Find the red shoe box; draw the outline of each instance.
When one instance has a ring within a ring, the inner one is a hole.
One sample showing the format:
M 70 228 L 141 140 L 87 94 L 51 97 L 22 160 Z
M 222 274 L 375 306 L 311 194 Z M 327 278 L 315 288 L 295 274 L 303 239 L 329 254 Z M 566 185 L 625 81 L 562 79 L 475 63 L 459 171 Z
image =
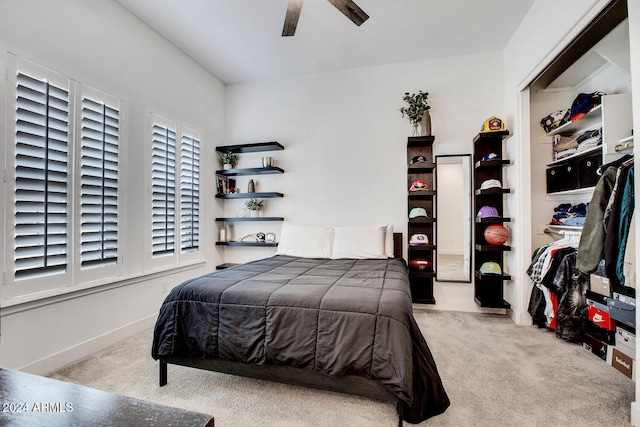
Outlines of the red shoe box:
M 616 324 L 615 320 L 612 320 L 609 312 L 599 308 L 594 305 L 588 305 L 588 318 L 591 322 L 600 327 L 612 331 L 616 331 Z

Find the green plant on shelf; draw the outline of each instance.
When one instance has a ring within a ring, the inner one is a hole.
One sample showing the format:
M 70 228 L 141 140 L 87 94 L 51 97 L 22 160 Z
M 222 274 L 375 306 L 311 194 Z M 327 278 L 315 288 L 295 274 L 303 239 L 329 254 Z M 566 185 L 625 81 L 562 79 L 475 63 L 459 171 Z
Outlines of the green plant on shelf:
M 230 165 L 227 167 L 234 167 L 237 163 L 238 158 L 236 154 L 230 151 L 228 151 L 220 155 L 220 161 L 224 168 L 225 165 Z
M 252 198 L 245 202 L 246 208 L 252 211 L 257 211 L 261 210 L 264 206 L 265 201 L 260 199 L 254 198 Z

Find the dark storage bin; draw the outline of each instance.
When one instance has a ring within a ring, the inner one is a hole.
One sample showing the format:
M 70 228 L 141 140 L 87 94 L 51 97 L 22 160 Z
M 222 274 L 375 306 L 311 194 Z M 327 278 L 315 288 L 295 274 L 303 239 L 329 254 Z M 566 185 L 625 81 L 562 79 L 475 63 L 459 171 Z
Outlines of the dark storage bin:
M 578 168 L 579 188 L 585 188 L 592 187 L 596 185 L 600 177 L 597 173 L 598 168 L 602 165 L 602 154 L 600 152 L 578 159 L 577 164 Z
M 571 160 L 551 167 L 546 170 L 547 186 L 547 193 L 551 193 L 575 189 L 579 187 L 579 181 L 576 160 Z

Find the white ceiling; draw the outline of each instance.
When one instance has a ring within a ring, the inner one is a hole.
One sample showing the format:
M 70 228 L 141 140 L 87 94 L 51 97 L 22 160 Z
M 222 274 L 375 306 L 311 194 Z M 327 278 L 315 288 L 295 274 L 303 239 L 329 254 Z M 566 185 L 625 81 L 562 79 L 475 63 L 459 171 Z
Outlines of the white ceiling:
M 288 0 L 115 0 L 224 82 L 228 84 L 279 78 L 287 76 L 467 54 L 499 51 L 503 49 L 535 0 L 356 0 L 357 4 L 371 17 L 358 28 L 326 0 L 305 0 L 295 36 L 286 38 L 281 35 Z

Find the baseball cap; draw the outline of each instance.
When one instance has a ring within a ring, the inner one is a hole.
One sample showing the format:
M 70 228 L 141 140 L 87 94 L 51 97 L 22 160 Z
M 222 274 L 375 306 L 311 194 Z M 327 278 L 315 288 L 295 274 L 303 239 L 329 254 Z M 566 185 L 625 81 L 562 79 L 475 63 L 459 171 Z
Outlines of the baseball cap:
M 412 235 L 409 242 L 410 245 L 425 245 L 429 244 L 429 240 L 427 235 L 425 234 L 418 233 Z
M 498 217 L 500 216 L 497 209 L 495 207 L 487 206 L 482 206 L 480 210 L 478 211 L 477 218 L 487 218 Z
M 480 190 L 483 190 L 493 188 L 502 188 L 502 186 L 499 180 L 495 179 L 488 179 L 483 182 L 480 187 Z
M 485 133 L 505 131 L 505 127 L 503 121 L 495 116 L 493 116 L 484 121 L 480 133 Z
M 428 186 L 426 182 L 422 180 L 415 180 L 409 189 L 409 191 L 415 191 L 424 190 L 428 190 Z
M 411 159 L 410 164 L 425 163 L 427 162 L 427 158 L 425 156 L 419 155 L 417 156 L 415 156 Z
M 541 125 L 547 133 L 570 121 L 570 109 L 565 109 L 556 111 L 541 119 Z
M 428 217 L 427 213 L 425 209 L 421 207 L 415 207 L 411 209 L 409 216 L 409 218 L 426 217 Z
M 500 265 L 497 263 L 492 261 L 488 261 L 483 263 L 480 268 L 480 273 L 485 274 L 494 274 L 501 275 L 502 273 Z
M 482 161 L 500 160 L 500 157 L 494 152 L 486 154 L 485 154 L 482 159 Z

